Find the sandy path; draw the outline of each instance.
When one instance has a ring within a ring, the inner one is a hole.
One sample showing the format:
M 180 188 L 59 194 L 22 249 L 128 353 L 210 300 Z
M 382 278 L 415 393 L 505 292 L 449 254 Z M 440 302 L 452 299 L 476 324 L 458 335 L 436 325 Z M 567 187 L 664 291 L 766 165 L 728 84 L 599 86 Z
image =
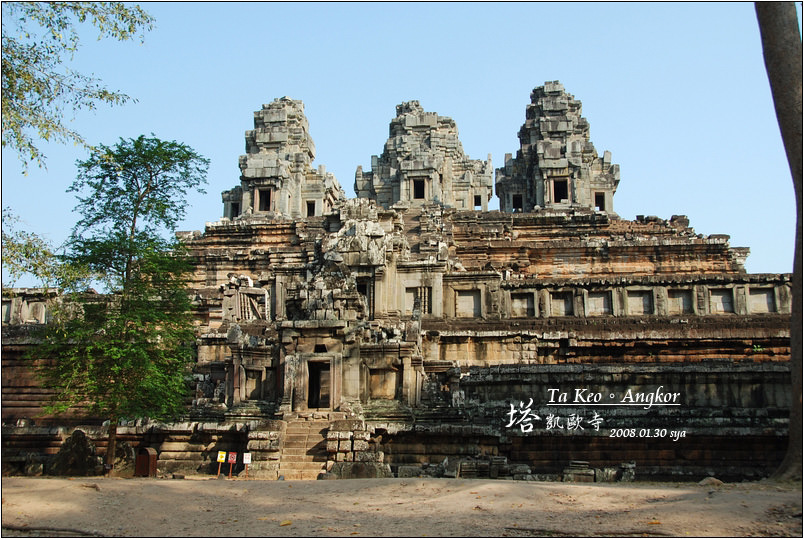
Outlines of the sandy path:
M 595 536 L 612 535 L 727 536 L 776 535 L 801 536 L 801 483 L 750 483 L 705 487 L 694 484 L 579 484 L 450 479 L 399 479 L 319 481 L 259 481 L 198 479 L 170 480 L 83 478 L 67 479 L 9 477 L 2 480 L 2 525 L 78 529 L 110 536 L 365 536 Z M 26 535 L 4 528 L 3 535 Z

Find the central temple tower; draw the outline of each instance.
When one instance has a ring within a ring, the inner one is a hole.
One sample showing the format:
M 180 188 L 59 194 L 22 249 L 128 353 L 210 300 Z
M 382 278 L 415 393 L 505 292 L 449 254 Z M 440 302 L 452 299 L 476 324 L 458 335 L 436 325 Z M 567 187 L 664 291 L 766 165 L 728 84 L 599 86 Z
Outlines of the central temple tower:
M 463 151 L 455 121 L 451 118 L 425 111 L 416 100 L 400 104 L 396 108 L 396 117 L 390 122 L 389 137 L 380 156 L 372 156 L 371 171 L 363 172 L 362 165 L 357 168 L 354 187 L 357 197 L 372 199 L 385 208 L 401 202 L 410 206 L 418 206 L 435 202 L 457 209 L 474 209 L 487 211 L 492 192 L 492 176 L 491 155 L 486 161 L 470 159 Z
M 611 153 L 606 150 L 601 160 L 590 139 L 588 121 L 581 116 L 581 102 L 566 92 L 557 80 L 534 89 L 531 94 L 531 102 L 526 109 L 526 120 L 519 132 L 520 148 L 515 158 L 506 153 L 504 167 L 496 170 L 496 192 L 500 200 L 500 210 L 510 212 L 529 212 L 541 208 L 559 208 L 584 207 L 613 214 L 613 196 L 619 182 L 619 165 L 611 164 Z

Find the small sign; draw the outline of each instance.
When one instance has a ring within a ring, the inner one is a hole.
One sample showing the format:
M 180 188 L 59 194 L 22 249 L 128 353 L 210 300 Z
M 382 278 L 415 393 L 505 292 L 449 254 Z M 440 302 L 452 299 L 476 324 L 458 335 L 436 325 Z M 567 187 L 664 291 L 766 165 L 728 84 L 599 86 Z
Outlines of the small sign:
M 219 451 L 218 454 L 217 458 L 217 462 L 226 462 L 226 452 L 224 451 Z
M 228 463 L 232 464 L 236 463 L 237 457 L 237 453 L 235 452 L 230 452 L 228 455 Z
M 243 463 L 246 464 L 250 464 L 251 462 L 251 454 L 249 453 L 244 453 L 243 456 Z

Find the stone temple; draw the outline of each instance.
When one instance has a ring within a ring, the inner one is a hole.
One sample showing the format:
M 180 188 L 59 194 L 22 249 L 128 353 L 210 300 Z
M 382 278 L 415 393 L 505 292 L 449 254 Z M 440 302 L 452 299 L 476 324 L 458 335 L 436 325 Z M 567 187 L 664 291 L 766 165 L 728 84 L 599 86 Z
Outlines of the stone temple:
M 481 161 L 465 155 L 453 119 L 426 111 L 417 100 L 399 104 L 380 155 L 371 157 L 369 170 L 357 166 L 352 200 L 322 164 L 314 168 L 315 150 L 302 102 L 283 97 L 254 112 L 254 129 L 246 132 L 246 154 L 239 158 L 240 183 L 222 194 L 223 218 L 206 224 L 205 232 L 180 232 L 196 261 L 191 290 L 194 299 L 198 350 L 192 403 L 183 422 L 163 425 L 140 420 L 120 428 L 119 438 L 156 451 L 160 472 L 214 473 L 218 450 L 251 454 L 250 477 L 298 479 L 432 475 L 441 476 L 599 480 L 632 475 L 643 478 L 762 477 L 774 469 L 786 449 L 788 412 L 791 403 L 789 366 L 790 274 L 747 274 L 743 266 L 749 249 L 730 246 L 728 235 L 696 235 L 685 216 L 620 218 L 613 209 L 620 173 L 609 152 L 597 153 L 579 102 L 555 80 L 533 90 L 519 134 L 520 148 L 492 175 L 491 157 Z M 53 453 L 78 421 L 41 417 L 42 398 L 23 358 L 26 325 L 46 322 L 46 297 L 34 290 L 18 290 L 14 298 L 3 298 L 3 463 L 18 470 Z M 102 448 L 103 430 L 83 426 Z M 500 211 L 488 211 L 495 187 Z

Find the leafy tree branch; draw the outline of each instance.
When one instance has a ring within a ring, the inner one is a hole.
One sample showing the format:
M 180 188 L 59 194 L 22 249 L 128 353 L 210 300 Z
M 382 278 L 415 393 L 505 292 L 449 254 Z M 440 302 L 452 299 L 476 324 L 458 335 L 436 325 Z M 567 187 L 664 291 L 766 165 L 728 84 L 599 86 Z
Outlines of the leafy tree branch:
M 4 2 L 2 22 L 2 147 L 8 146 L 16 151 L 26 172 L 29 160 L 41 167 L 45 165 L 45 157 L 39 148 L 37 139 L 73 143 L 89 148 L 88 143 L 80 134 L 66 125 L 64 114 L 84 109 L 94 110 L 101 102 L 116 106 L 132 99 L 125 94 L 105 88 L 99 79 L 79 73 L 64 65 L 72 59 L 80 44 L 79 26 L 88 22 L 98 30 L 98 39 L 109 38 L 124 41 L 132 39 L 153 28 L 154 19 L 137 5 L 129 6 L 120 2 Z

